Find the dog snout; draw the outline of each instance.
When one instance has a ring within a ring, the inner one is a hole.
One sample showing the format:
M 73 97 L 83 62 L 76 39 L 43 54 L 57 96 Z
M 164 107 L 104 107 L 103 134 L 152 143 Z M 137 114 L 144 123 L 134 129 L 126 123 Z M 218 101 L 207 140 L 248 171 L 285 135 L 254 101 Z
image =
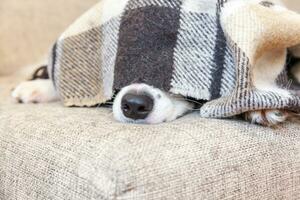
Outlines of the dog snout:
M 152 99 L 149 95 L 141 94 L 126 94 L 122 99 L 121 105 L 123 114 L 128 118 L 136 120 L 141 120 L 147 118 L 147 117 L 151 112 L 153 110 L 154 102 L 153 97 Z

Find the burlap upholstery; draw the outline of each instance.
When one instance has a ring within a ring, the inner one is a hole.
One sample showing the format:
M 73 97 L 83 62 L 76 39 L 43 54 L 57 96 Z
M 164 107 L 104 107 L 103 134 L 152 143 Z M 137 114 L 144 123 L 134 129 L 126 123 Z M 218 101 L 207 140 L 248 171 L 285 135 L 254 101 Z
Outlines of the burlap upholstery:
M 103 108 L 66 108 L 57 103 L 41 105 L 18 105 L 2 102 L 0 116 L 0 200 L 16 200 L 51 199 L 55 200 L 128 199 L 142 200 L 167 199 L 177 200 L 190 199 L 286 199 L 300 199 L 300 126 L 296 124 L 287 124 L 275 130 L 252 125 L 242 121 L 202 119 L 196 114 L 189 115 L 172 123 L 150 126 L 121 124 L 114 121 L 110 110 Z

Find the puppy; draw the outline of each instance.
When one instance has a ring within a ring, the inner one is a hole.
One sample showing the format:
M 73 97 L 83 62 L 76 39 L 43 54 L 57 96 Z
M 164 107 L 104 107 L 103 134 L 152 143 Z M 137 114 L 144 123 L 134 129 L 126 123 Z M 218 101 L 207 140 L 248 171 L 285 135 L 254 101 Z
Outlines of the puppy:
M 126 123 L 139 123 L 154 124 L 172 121 L 187 113 L 197 109 L 201 103 L 180 96 L 172 95 L 161 90 L 145 84 L 133 84 L 121 89 L 121 90 L 116 96 L 113 103 L 113 114 L 116 120 Z M 19 84 L 12 93 L 12 96 L 15 101 L 22 103 L 45 103 L 59 100 L 59 97 L 52 83 L 47 74 L 46 66 L 38 69 L 31 80 Z M 285 91 L 277 87 L 273 80 L 277 77 L 284 67 L 284 63 L 282 66 L 269 66 L 268 64 L 270 59 L 267 54 L 259 62 L 260 67 L 254 70 L 254 86 L 259 89 L 268 91 L 275 90 L 281 93 L 283 92 L 289 94 Z M 257 111 L 249 112 L 244 114 L 243 117 L 250 122 L 266 126 L 274 126 L 287 120 L 293 116 L 291 113 L 284 110 L 259 110 Z M 297 80 L 300 81 L 300 63 L 291 69 L 292 76 Z M 290 50 L 295 57 L 300 57 L 300 48 L 294 48 Z
M 138 123 L 155 124 L 165 122 L 172 121 L 197 107 L 195 105 L 200 103 L 181 97 L 169 94 L 151 86 L 144 84 L 132 84 L 122 89 L 114 99 L 113 106 L 113 114 L 116 120 L 127 123 Z M 15 102 L 28 104 L 31 103 L 45 103 L 59 101 L 59 97 L 52 83 L 47 74 L 47 69 L 45 65 L 37 70 L 29 81 L 21 82 L 12 92 L 12 96 Z
M 179 96 L 169 94 L 161 90 L 145 84 L 132 84 L 122 89 L 115 97 L 113 103 L 113 114 L 116 120 L 126 123 L 139 123 L 154 124 L 172 121 L 191 111 L 197 110 L 202 103 Z M 38 69 L 30 80 L 20 83 L 12 92 L 12 96 L 15 101 L 21 103 L 45 103 L 59 101 L 59 96 L 55 89 L 51 80 L 49 79 L 46 66 L 45 66 Z M 285 121 L 293 115 L 285 110 L 261 110 L 246 113 L 243 117 L 250 122 L 266 126 L 274 126 Z M 300 67 L 298 65 L 290 71 L 295 72 L 294 77 L 300 77 Z

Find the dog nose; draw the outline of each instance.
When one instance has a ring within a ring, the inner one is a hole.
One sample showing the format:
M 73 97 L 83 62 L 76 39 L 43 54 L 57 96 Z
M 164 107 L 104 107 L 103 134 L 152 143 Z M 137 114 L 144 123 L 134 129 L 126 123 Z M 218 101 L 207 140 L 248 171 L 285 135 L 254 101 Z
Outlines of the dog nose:
M 154 101 L 153 100 L 150 96 L 146 95 L 130 94 L 126 94 L 122 99 L 121 105 L 122 107 L 123 114 L 128 118 L 136 120 L 140 119 L 144 119 L 149 115 L 152 110 L 154 105 Z

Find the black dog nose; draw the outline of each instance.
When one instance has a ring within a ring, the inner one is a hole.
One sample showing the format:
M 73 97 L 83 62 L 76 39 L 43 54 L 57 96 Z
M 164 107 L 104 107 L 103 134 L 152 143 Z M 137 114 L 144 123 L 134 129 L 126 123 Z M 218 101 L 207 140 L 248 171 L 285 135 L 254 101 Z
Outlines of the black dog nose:
M 149 115 L 152 110 L 154 105 L 154 101 L 153 100 L 150 96 L 146 95 L 130 94 L 126 94 L 122 99 L 121 105 L 122 107 L 123 114 L 128 118 L 136 120 L 140 119 L 144 119 Z

